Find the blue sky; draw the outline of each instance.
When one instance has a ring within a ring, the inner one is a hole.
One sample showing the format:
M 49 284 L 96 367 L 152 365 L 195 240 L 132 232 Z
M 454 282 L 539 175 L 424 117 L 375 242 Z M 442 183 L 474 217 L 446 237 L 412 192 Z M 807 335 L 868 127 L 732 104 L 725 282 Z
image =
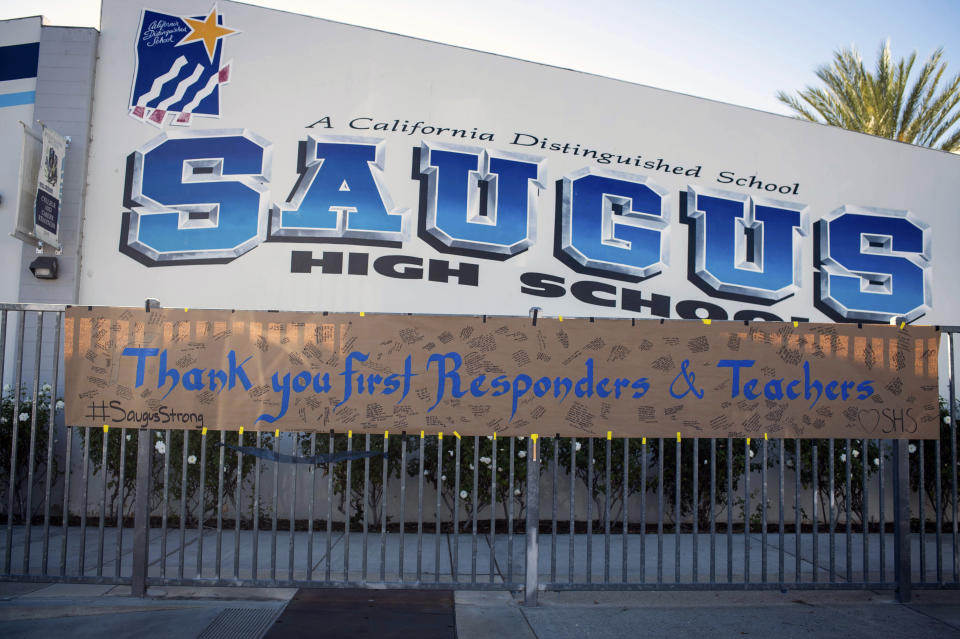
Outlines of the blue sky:
M 808 0 L 804 2 L 641 0 L 544 1 L 486 0 L 480 3 L 455 0 L 357 0 L 353 2 L 322 0 L 262 0 L 256 4 L 583 71 L 726 102 L 779 113 L 789 113 L 774 97 L 777 89 L 794 90 L 815 82 L 814 67 L 829 61 L 835 49 L 856 44 L 871 68 L 881 41 L 889 39 L 896 57 L 918 51 L 918 66 L 936 47 L 943 46 L 950 76 L 960 73 L 960 3 L 956 0 L 920 0 L 910 3 L 887 0 Z M 0 19 L 43 13 L 52 25 L 99 26 L 99 0 L 0 0 Z M 214 0 L 197 0 L 198 12 L 210 8 Z

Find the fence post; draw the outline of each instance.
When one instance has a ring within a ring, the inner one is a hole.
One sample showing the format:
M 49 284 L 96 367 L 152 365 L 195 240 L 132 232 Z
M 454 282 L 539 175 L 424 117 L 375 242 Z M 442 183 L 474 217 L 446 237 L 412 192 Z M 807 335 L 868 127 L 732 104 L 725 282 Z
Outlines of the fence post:
M 527 468 L 526 487 L 527 497 L 526 520 L 526 562 L 524 604 L 530 606 L 536 606 L 538 602 L 538 540 L 539 518 L 539 476 L 540 464 L 538 452 L 538 443 L 535 436 L 527 438 Z
M 912 586 L 910 536 L 909 474 L 908 463 L 908 440 L 895 440 L 893 448 L 894 515 L 894 566 L 897 602 L 907 603 L 911 600 Z
M 138 597 L 144 597 L 146 593 L 146 581 L 149 558 L 149 523 L 150 481 L 152 456 L 150 430 L 144 429 L 138 432 L 137 473 L 136 477 L 133 556 L 131 595 Z

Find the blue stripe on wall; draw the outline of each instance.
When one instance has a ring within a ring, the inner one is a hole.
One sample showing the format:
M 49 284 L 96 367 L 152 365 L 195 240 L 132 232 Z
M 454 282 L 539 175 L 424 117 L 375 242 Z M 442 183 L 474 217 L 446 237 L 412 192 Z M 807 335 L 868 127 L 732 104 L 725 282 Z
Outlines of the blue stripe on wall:
M 23 44 L 0 47 L 0 81 L 37 77 L 39 42 Z
M 0 94 L 0 108 L 28 104 L 33 104 L 35 101 L 35 91 L 24 91 L 26 92 L 21 92 L 5 94 Z

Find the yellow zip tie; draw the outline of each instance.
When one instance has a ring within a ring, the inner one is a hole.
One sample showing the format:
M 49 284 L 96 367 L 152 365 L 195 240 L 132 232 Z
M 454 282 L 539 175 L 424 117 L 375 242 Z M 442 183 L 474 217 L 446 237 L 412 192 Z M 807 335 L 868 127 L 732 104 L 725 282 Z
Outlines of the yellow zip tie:
M 364 317 L 365 313 L 362 311 L 358 314 L 362 317 Z
M 608 440 L 612 440 L 612 431 L 607 430 L 607 438 Z
M 276 429 L 275 432 L 275 438 L 278 438 L 279 436 L 279 429 Z
M 749 446 L 751 441 L 751 438 L 747 437 L 749 438 L 746 438 L 746 445 Z
M 202 435 L 206 435 L 208 430 L 207 427 L 203 427 L 201 433 Z
M 460 434 L 456 431 L 454 431 L 454 434 L 457 439 L 461 439 L 461 438 Z
M 109 428 L 110 427 L 106 424 L 104 424 L 103 427 L 103 432 L 106 433 L 108 432 Z
M 188 313 L 188 309 L 186 306 L 184 309 L 185 314 L 187 311 Z
M 703 324 L 708 325 L 710 325 L 712 320 L 709 318 L 705 318 L 703 319 L 702 320 Z
M 352 430 L 348 430 L 348 437 L 351 437 L 352 439 Z
M 530 436 L 532 441 L 535 442 L 536 442 L 538 438 L 538 434 L 531 434 Z
M 389 435 L 389 431 L 387 430 L 385 430 L 384 433 L 384 437 L 385 441 L 387 439 Z
M 768 440 L 768 433 L 765 432 L 764 435 L 764 440 Z
M 420 432 L 420 437 L 422 440 L 425 436 L 425 432 L 426 431 L 422 430 Z
M 538 447 L 537 443 L 538 435 L 536 434 L 530 434 L 532 445 L 532 461 L 537 461 L 537 451 Z
M 646 445 L 646 437 L 642 437 L 642 444 L 645 445 Z
M 442 431 L 438 433 L 438 440 L 442 440 L 443 438 L 443 433 Z
M 239 434 L 242 435 L 244 431 L 244 427 L 242 426 L 240 426 L 239 429 Z
M 558 316 L 558 319 L 561 323 L 563 320 L 563 316 L 561 315 L 562 316 Z
M 794 327 L 797 328 L 799 323 L 798 321 L 794 321 L 793 324 Z
M 495 442 L 497 438 L 497 434 L 495 431 L 493 434 L 493 439 Z
M 677 435 L 676 440 L 678 443 L 681 442 L 681 432 L 677 432 Z
M 900 326 L 900 330 L 903 330 L 905 327 L 905 322 L 901 322 Z

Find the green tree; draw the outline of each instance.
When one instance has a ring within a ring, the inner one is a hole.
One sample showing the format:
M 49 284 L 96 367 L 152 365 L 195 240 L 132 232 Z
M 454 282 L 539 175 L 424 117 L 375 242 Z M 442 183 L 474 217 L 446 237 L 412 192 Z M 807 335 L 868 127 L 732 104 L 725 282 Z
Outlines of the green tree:
M 816 68 L 816 75 L 823 83 L 823 87 L 808 86 L 794 95 L 781 91 L 777 95 L 778 99 L 793 110 L 798 118 L 946 151 L 960 151 L 960 127 L 954 127 L 960 119 L 960 74 L 942 84 L 948 64 L 942 60 L 942 49 L 937 49 L 927 60 L 917 74 L 912 74 L 917 52 L 893 62 L 888 41 L 880 46 L 875 73 L 867 70 L 856 48 L 836 50 L 832 63 Z

